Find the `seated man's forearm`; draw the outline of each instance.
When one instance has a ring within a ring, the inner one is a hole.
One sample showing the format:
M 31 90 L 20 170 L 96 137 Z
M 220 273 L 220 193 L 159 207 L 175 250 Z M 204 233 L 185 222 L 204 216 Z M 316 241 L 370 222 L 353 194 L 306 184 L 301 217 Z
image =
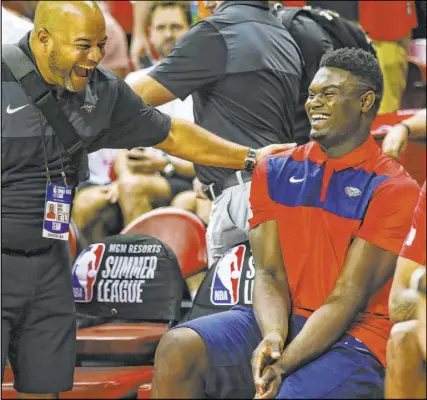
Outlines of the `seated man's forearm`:
M 176 157 L 202 165 L 228 168 L 240 170 L 244 169 L 246 156 L 248 155 L 249 147 L 242 146 L 223 139 L 192 123 L 181 119 L 172 118 L 171 130 L 167 138 L 155 147 L 163 151 Z
M 287 280 L 283 281 L 278 280 L 273 274 L 269 273 L 267 268 L 257 269 L 254 282 L 253 297 L 253 307 L 255 315 L 263 337 L 267 334 L 273 332 L 278 332 L 285 342 L 288 334 L 289 319 L 291 311 L 291 301 L 289 292 L 286 288 L 288 284 Z
M 310 316 L 300 332 L 285 349 L 281 357 L 278 362 L 282 369 L 285 377 L 289 375 L 307 363 L 317 358 L 325 352 L 343 335 L 350 325 L 358 310 L 359 303 L 354 301 L 355 297 L 352 296 L 347 299 L 338 299 L 330 301 L 323 305 Z

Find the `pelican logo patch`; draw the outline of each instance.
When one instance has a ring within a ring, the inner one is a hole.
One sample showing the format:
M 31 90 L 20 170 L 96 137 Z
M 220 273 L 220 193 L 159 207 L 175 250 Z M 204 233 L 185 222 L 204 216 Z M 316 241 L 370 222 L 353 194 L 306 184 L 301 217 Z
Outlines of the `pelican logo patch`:
M 350 197 L 356 197 L 361 195 L 362 194 L 361 190 L 355 187 L 354 187 L 349 186 L 345 188 L 345 193 Z
M 91 104 L 87 103 L 88 104 L 84 104 L 81 108 L 82 109 L 88 114 L 91 114 L 96 108 L 97 107 Z

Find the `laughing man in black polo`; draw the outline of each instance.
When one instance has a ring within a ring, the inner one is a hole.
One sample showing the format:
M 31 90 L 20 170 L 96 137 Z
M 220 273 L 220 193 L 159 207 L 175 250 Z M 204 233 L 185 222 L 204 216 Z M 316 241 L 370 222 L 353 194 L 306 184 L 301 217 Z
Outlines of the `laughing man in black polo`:
M 168 117 L 140 100 L 123 80 L 98 65 L 103 56 L 106 39 L 104 16 L 95 1 L 40 1 L 36 11 L 34 27 L 17 45 L 36 66 L 38 70 L 28 73 L 21 82 L 28 78 L 47 87 L 43 99 L 50 99 L 52 106 L 57 100 L 64 114 L 65 127 L 70 122 L 83 144 L 84 151 L 77 161 L 70 157 L 61 142 L 66 137 L 54 130 L 14 77 L 22 73 L 21 64 L 15 61 L 9 70 L 4 56 L 18 49 L 2 46 L 2 238 L 2 381 L 7 357 L 13 367 L 16 391 L 28 398 L 53 398 L 58 392 L 72 390 L 75 358 L 75 311 L 72 292 L 70 260 L 67 245 L 68 228 L 74 189 L 87 175 L 87 153 L 103 148 L 130 148 L 140 146 L 154 146 L 173 155 L 195 162 L 220 167 L 240 169 L 253 169 L 254 161 L 250 148 L 228 142 L 191 123 Z M 259 158 L 285 146 L 274 146 L 258 150 L 255 161 Z M 51 208 L 55 210 L 55 218 L 44 218 Z

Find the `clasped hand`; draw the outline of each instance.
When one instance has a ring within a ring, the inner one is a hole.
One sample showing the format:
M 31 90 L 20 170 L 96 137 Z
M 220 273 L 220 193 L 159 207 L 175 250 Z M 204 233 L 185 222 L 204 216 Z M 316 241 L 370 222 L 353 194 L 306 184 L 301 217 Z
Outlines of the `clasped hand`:
M 282 383 L 282 377 L 283 371 L 281 367 L 277 362 L 283 352 L 284 346 L 284 342 L 280 334 L 276 332 L 268 333 L 255 350 L 252 357 L 252 370 L 256 391 L 255 399 L 273 399 L 278 393 Z

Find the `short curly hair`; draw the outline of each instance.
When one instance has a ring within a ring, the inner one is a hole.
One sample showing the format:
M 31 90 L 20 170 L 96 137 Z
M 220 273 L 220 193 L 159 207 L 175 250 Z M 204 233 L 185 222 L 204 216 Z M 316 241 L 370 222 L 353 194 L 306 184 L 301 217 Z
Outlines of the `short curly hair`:
M 377 112 L 383 95 L 383 76 L 377 60 L 374 55 L 362 49 L 350 48 L 342 48 L 325 53 L 322 57 L 319 67 L 329 67 L 342 69 L 349 72 L 358 79 L 361 89 L 366 89 L 374 91 L 376 97 L 376 101 L 374 107 L 375 113 Z

